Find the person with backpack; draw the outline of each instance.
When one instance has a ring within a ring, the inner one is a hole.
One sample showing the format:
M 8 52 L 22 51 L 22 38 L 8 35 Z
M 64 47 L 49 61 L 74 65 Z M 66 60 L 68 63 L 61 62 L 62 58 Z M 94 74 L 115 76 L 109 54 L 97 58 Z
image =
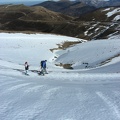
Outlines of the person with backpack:
M 42 62 L 41 60 L 41 74 L 44 74 L 42 75 L 47 74 L 46 65 L 47 60 L 43 60 Z
M 25 62 L 25 74 L 27 74 L 29 67 L 28 62 Z

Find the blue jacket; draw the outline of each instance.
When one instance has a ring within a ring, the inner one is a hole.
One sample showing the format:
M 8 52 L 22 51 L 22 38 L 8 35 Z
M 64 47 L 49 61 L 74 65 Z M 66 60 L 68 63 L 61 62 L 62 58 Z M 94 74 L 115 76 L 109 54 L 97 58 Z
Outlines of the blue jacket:
M 46 61 L 41 61 L 41 66 L 42 68 L 46 68 Z

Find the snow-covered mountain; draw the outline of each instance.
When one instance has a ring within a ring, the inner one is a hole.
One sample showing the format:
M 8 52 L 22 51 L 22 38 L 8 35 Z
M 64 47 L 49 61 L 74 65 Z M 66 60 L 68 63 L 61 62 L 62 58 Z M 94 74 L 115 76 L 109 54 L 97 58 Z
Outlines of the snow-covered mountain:
M 120 28 L 119 30 L 120 24 L 119 25 L 120 17 L 120 8 L 118 7 L 110 7 L 106 8 L 101 8 L 97 10 L 82 16 L 81 16 L 75 20 L 78 21 L 86 21 L 87 23 L 87 20 L 90 25 L 86 25 L 84 34 L 86 37 L 93 38 L 98 38 L 96 39 L 103 38 L 108 38 L 112 35 L 116 34 L 120 34 Z M 91 24 L 90 22 L 91 20 Z
M 120 1 L 118 0 L 78 0 L 76 1 L 80 1 L 87 4 L 92 5 L 96 7 L 100 7 L 111 6 L 120 6 Z
M 115 36 L 110 38 L 110 40 L 101 40 L 86 42 L 86 40 L 75 38 L 63 36 L 46 34 L 37 34 L 7 33 L 0 33 L 0 120 L 98 120 L 120 120 L 120 68 L 120 36 Z M 49 74 L 47 74 L 44 76 L 39 76 L 36 72 L 40 70 L 40 61 L 47 58 L 47 70 Z M 28 76 L 24 74 L 24 62 L 28 60 L 29 66 Z M 58 63 L 62 65 L 65 64 L 72 64 L 72 69 L 65 69 L 61 66 L 56 66 Z M 82 42 L 79 44 L 74 44 L 77 42 Z M 88 62 L 88 67 L 85 67 L 87 64 Z
M 119 57 L 120 53 L 120 48 L 119 50 L 120 44 L 120 40 L 118 39 L 114 40 L 109 40 L 111 41 L 105 40 L 99 40 L 88 42 L 83 44 L 79 44 L 75 46 L 62 51 L 63 54 L 58 57 L 56 61 L 63 64 L 69 64 L 75 69 L 83 69 L 88 68 L 86 69 L 90 70 L 90 68 L 96 68 L 96 70 L 95 70 L 96 72 L 98 67 L 98 70 L 100 66 L 105 67 L 106 65 L 108 63 L 114 61 L 120 61 Z M 116 69 L 112 70 L 113 69 L 105 71 L 110 73 L 110 71 L 115 72 Z M 113 67 L 115 65 L 119 63 L 114 63 L 116 64 L 112 64 Z M 105 72 L 103 69 L 103 71 L 100 72 Z M 111 66 L 112 65 L 108 64 L 109 65 Z M 117 72 L 120 70 L 116 71 Z M 104 65 L 105 63 L 105 66 Z

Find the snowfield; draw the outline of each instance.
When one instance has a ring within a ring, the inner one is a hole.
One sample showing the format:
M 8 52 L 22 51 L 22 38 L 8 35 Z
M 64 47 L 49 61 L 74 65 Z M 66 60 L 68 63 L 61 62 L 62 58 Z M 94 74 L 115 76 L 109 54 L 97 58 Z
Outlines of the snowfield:
M 87 67 L 91 68 L 100 66 L 102 63 L 103 62 L 111 58 L 112 60 L 111 61 L 115 59 L 118 59 L 117 65 L 118 63 L 120 66 L 119 60 L 120 62 L 120 58 L 119 57 L 116 56 L 119 56 L 120 52 L 120 40 L 118 39 L 114 39 L 116 40 L 99 40 L 83 43 L 84 44 L 79 44 L 66 50 L 64 50 L 65 52 L 64 54 L 60 55 L 58 59 L 56 61 L 60 63 L 69 64 L 73 64 L 73 68 L 78 68 L 76 69 L 85 68 L 86 64 L 84 63 L 88 63 L 88 66 Z M 118 71 L 111 71 L 114 72 L 118 72 L 120 70 L 118 67 Z M 112 70 L 110 69 L 109 68 L 107 72 L 109 72 Z M 112 59 L 112 56 L 113 57 L 117 57 L 117 58 Z M 103 71 L 102 69 L 101 72 Z M 116 65 L 116 62 L 115 63 Z
M 99 40 L 87 42 L 81 39 L 63 36 L 47 34 L 38 34 L 6 33 L 0 33 L 0 120 L 120 120 L 120 40 L 118 36 L 107 40 Z M 41 76 L 36 73 L 40 70 L 40 61 L 47 59 L 48 74 Z M 58 43 L 59 45 L 67 41 L 81 41 L 82 43 L 75 45 L 63 50 L 58 48 Z M 28 76 L 24 74 L 24 65 L 25 61 L 28 61 L 30 68 L 28 72 Z M 63 67 L 57 66 L 54 64 L 71 64 L 72 69 L 64 69 Z M 56 49 L 52 52 L 51 49 Z

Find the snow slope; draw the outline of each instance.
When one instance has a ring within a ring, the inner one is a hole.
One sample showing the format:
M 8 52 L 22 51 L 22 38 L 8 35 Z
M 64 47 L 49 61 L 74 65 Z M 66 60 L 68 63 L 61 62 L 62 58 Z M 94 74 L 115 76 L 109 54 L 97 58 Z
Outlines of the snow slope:
M 96 71 L 97 73 L 97 69 L 102 66 L 101 65 L 105 64 L 104 67 L 106 66 L 105 62 L 110 61 L 115 61 L 117 62 L 112 62 L 108 65 L 111 66 L 112 64 L 112 68 L 115 64 L 115 66 L 119 66 L 120 64 L 120 56 L 119 58 L 120 52 L 120 39 L 112 39 L 108 40 L 98 40 L 84 43 L 76 45 L 76 46 L 69 48 L 65 50 L 63 50 L 64 52 L 64 54 L 60 55 L 57 59 L 56 61 L 57 63 L 72 64 L 72 67 L 75 69 L 84 69 L 86 65 L 86 63 L 88 63 L 87 68 L 89 68 L 91 70 L 90 68 L 94 68 L 97 67 L 94 72 Z M 106 72 L 116 72 L 120 72 L 120 68 L 118 67 L 114 67 L 117 68 L 113 70 L 111 69 L 107 69 Z M 100 72 L 104 72 L 106 71 L 103 71 L 103 67 Z M 55 54 L 60 54 L 58 53 L 62 51 L 59 51 Z
M 100 62 L 112 57 L 120 52 L 119 45 L 119 40 L 105 40 L 88 42 L 76 45 L 65 50 L 51 52 L 50 49 L 57 48 L 57 44 L 61 44 L 65 41 L 84 41 L 79 39 L 70 37 L 53 35 L 45 34 L 25 34 L 15 33 L 17 34 L 0 33 L 0 120 L 120 120 L 120 72 L 119 63 L 120 60 L 119 55 L 106 64 L 101 66 L 98 65 Z M 39 70 L 39 64 L 41 59 L 46 59 L 48 60 L 47 64 L 49 73 L 44 76 L 40 76 L 35 72 L 30 71 L 32 70 Z M 68 62 L 74 62 L 74 70 L 68 70 L 58 67 L 54 65 L 57 61 Z M 25 60 L 29 62 L 30 66 L 29 76 L 24 75 L 24 64 Z M 81 67 L 81 62 L 89 62 L 94 68 L 87 68 Z M 59 56 L 58 58 L 54 58 L 54 56 Z M 94 54 L 91 53 L 94 51 Z M 98 55 L 98 58 L 95 56 Z
M 79 39 L 68 37 L 52 35 L 47 35 L 47 37 L 43 34 L 27 34 L 29 35 L 21 34 L 11 34 L 1 33 L 0 36 L 0 58 L 5 60 L 8 61 L 15 62 L 20 64 L 24 64 L 25 61 L 29 61 L 29 64 L 35 65 L 39 65 L 40 61 L 45 59 L 50 60 L 54 57 L 54 53 L 51 52 L 50 49 L 59 47 L 56 45 L 59 43 L 61 43 L 69 40 L 70 41 L 79 41 Z

